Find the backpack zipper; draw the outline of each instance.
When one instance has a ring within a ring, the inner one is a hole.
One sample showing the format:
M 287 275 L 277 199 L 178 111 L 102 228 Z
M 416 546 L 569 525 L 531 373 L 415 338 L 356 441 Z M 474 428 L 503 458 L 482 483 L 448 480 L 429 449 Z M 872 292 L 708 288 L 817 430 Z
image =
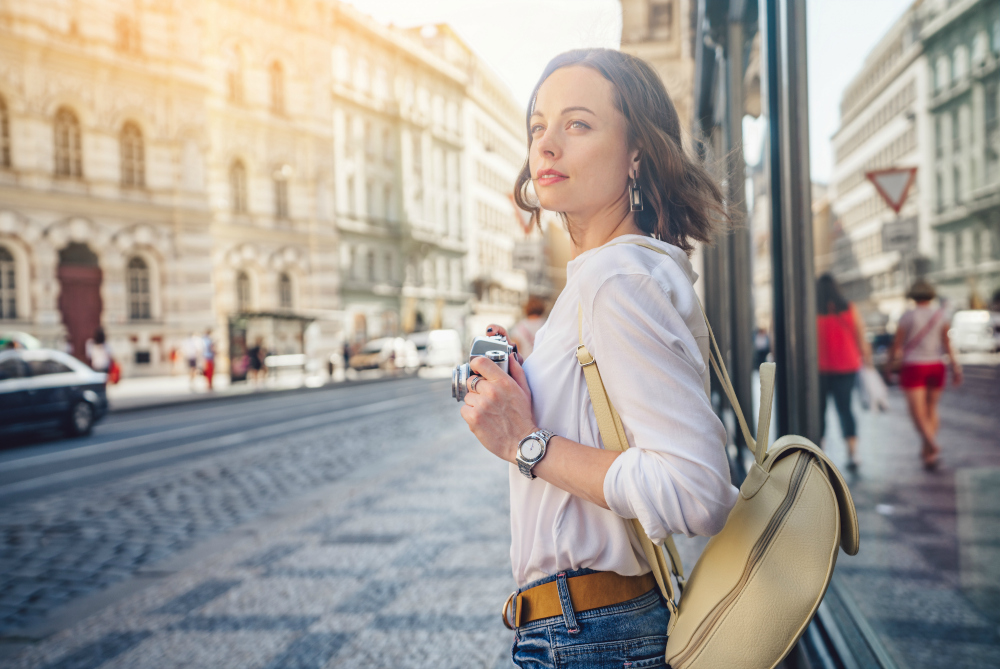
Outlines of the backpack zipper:
M 682 654 L 671 661 L 672 666 L 680 665 L 699 649 L 708 635 L 745 587 L 753 570 L 762 558 L 798 495 L 809 466 L 815 458 L 809 454 L 801 451 L 791 478 L 788 493 L 753 548 L 742 575 L 737 584 L 727 597 L 719 603 L 711 614 L 710 620 L 703 624 L 697 638 Z

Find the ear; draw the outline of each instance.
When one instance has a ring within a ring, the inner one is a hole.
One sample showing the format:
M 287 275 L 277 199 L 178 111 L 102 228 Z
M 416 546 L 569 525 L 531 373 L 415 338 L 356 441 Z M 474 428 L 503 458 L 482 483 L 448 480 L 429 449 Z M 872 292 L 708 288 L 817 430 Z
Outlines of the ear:
M 630 176 L 634 176 L 638 174 L 639 169 L 640 165 L 641 151 L 638 149 L 634 149 L 630 156 L 630 166 L 629 170 Z

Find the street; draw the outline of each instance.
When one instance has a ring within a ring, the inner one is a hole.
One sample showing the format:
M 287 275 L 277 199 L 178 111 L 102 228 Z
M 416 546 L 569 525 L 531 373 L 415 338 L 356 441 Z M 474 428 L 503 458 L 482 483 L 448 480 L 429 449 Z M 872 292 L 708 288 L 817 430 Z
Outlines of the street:
M 496 612 L 511 588 L 506 468 L 480 448 L 460 418 L 447 381 L 403 379 L 382 383 L 212 401 L 203 404 L 113 415 L 86 440 L 49 442 L 4 452 L 0 466 L 0 517 L 4 538 L 0 592 L 4 656 L 29 648 L 8 666 L 29 667 L 247 666 L 320 667 L 336 655 L 338 666 L 430 667 L 490 666 L 505 655 L 509 640 Z M 69 629 L 37 645 L 31 631 L 49 614 L 82 605 L 65 624 Z M 119 582 L 111 607 L 87 606 L 88 595 L 103 605 L 108 598 L 92 594 Z
M 446 380 L 403 378 L 375 383 L 242 396 L 113 414 L 88 439 L 30 442 L 0 452 L 0 518 L 4 539 L 0 563 L 0 667 L 264 667 L 508 667 L 510 635 L 499 622 L 498 608 L 510 590 L 507 469 L 481 448 L 460 418 Z M 920 469 L 902 394 L 893 388 L 888 413 L 859 412 L 862 468 L 850 481 L 861 522 L 863 547 L 857 557 L 840 556 L 834 580 L 900 667 L 995 666 L 1000 657 L 996 603 L 998 573 L 995 495 L 999 466 L 996 366 L 969 366 L 966 385 L 946 392 L 942 408 L 943 469 L 931 474 Z M 835 426 L 825 445 L 836 463 L 844 462 L 843 442 Z M 689 570 L 704 540 L 679 538 Z

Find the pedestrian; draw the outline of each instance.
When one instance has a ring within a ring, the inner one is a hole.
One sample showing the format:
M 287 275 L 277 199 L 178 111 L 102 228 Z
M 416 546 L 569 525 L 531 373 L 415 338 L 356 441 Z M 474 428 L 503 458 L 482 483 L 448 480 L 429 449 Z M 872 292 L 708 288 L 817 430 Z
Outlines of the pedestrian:
M 921 458 L 924 468 L 930 471 L 938 468 L 941 449 L 937 439 L 939 424 L 938 405 L 945 386 L 946 376 L 945 359 L 950 362 L 955 386 L 961 384 L 963 377 L 962 368 L 953 350 L 949 336 L 950 320 L 944 306 L 932 304 L 936 297 L 934 286 L 923 280 L 917 280 L 909 290 L 906 297 L 916 304 L 900 317 L 889 357 L 890 364 L 899 364 L 899 383 L 905 394 L 911 418 L 921 438 Z
M 525 306 L 525 316 L 510 329 L 511 342 L 517 346 L 519 354 L 525 359 L 532 353 L 536 334 L 545 322 L 543 316 L 545 309 L 545 302 L 537 296 L 530 296 Z
M 215 345 L 211 335 L 211 330 L 207 329 L 202 340 L 201 350 L 203 362 L 203 373 L 207 382 L 208 391 L 213 391 L 213 381 L 215 366 Z
M 98 372 L 107 373 L 110 369 L 112 361 L 111 349 L 106 340 L 106 334 L 102 327 L 98 327 L 95 331 L 93 337 L 87 340 L 85 344 L 85 353 L 91 368 Z
M 766 328 L 758 327 L 754 336 L 754 368 L 759 369 L 760 365 L 767 361 L 771 351 L 770 338 Z
M 199 371 L 198 364 L 198 360 L 202 344 L 201 338 L 195 333 L 193 333 L 182 342 L 182 353 L 187 365 L 189 377 L 189 385 L 193 390 L 196 377 Z
M 263 382 L 266 372 L 264 361 L 267 353 L 263 345 L 263 338 L 257 337 L 254 345 L 247 351 L 248 359 L 248 377 L 254 385 L 258 385 Z
M 825 273 L 817 281 L 817 346 L 820 388 L 820 433 L 825 439 L 826 429 L 826 410 L 831 396 L 838 415 L 842 434 L 848 445 L 848 469 L 856 470 L 858 466 L 856 421 L 851 403 L 853 393 L 862 364 L 872 367 L 872 351 L 866 336 L 864 322 L 856 306 L 844 298 L 836 281 L 831 274 Z
M 614 50 L 590 49 L 565 52 L 548 63 L 529 105 L 528 161 L 515 184 L 515 200 L 538 223 L 540 208 L 561 212 L 572 244 L 567 280 L 524 366 L 512 355 L 509 375 L 483 356 L 472 359 L 473 375 L 460 413 L 482 445 L 509 464 L 513 573 L 518 589 L 504 608 L 505 620 L 516 629 L 512 657 L 519 667 L 583 669 L 613 666 L 663 666 L 670 613 L 629 519 L 636 519 L 652 541 L 659 543 L 673 533 L 710 536 L 721 530 L 739 493 L 731 483 L 724 448 L 726 433 L 708 398 L 708 331 L 692 284 L 697 277 L 687 256 L 696 243 L 708 243 L 725 216 L 723 195 L 709 174 L 683 152 L 679 117 L 657 73 L 643 60 Z M 631 448 L 622 452 L 604 449 L 576 350 L 581 340 L 599 363 L 606 391 L 618 411 Z M 504 328 L 491 324 L 485 334 L 508 334 Z M 538 200 L 526 194 L 529 181 Z M 637 244 L 654 246 L 666 256 Z

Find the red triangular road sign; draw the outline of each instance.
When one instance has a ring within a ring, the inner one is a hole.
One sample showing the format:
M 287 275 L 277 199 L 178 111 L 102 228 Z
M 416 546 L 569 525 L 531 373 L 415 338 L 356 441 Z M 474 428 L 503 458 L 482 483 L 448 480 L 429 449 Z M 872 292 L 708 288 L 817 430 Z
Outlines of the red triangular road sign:
M 866 172 L 866 177 L 872 182 L 876 189 L 890 207 L 898 214 L 906 199 L 910 188 L 914 181 L 917 170 L 916 166 L 907 168 L 891 168 Z

